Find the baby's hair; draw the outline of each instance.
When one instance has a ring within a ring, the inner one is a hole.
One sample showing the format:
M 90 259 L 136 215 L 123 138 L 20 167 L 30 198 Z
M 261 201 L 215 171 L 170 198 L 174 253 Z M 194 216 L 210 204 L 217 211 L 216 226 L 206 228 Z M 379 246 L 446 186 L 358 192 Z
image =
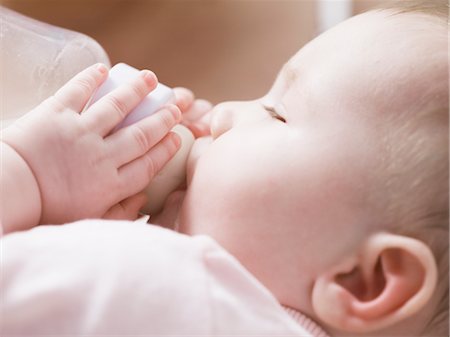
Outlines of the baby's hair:
M 381 9 L 385 9 L 392 10 L 398 14 L 407 13 L 422 13 L 427 14 L 443 19 L 447 20 L 449 13 L 449 6 L 447 0 L 397 0 L 391 1 L 384 2 L 376 8 Z
M 439 271 L 437 293 L 440 298 L 436 304 L 436 308 L 431 318 L 421 334 L 423 336 L 449 336 L 449 200 L 448 196 L 449 190 L 448 124 L 449 103 L 447 81 L 447 90 L 440 106 L 423 111 L 411 119 L 405 122 L 403 135 L 410 133 L 417 133 L 417 130 L 430 126 L 434 129 L 427 130 L 439 130 L 438 134 L 432 134 L 431 138 L 435 138 L 434 142 L 430 139 L 420 137 L 405 139 L 405 149 L 400 146 L 390 155 L 395 158 L 403 157 L 401 165 L 411 167 L 410 172 L 406 171 L 406 176 L 412 179 L 407 187 L 409 195 L 414 195 L 428 200 L 428 205 L 412 204 L 399 212 L 405 214 L 418 212 L 415 225 L 405 224 L 396 230 L 397 233 L 414 237 L 427 243 L 434 253 Z M 390 1 L 381 5 L 375 10 L 388 11 L 393 15 L 414 14 L 426 14 L 440 19 L 448 31 L 449 6 L 447 0 L 412 0 L 410 1 Z M 414 175 L 413 171 L 420 173 Z M 448 74 L 448 62 L 446 65 Z M 425 142 L 429 144 L 424 146 Z M 415 210 L 411 209 L 417 206 Z

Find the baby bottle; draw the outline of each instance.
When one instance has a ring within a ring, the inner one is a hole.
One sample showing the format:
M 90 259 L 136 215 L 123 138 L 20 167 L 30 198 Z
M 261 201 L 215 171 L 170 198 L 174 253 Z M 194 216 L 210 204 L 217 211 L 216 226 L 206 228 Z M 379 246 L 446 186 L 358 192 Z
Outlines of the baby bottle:
M 65 83 L 82 70 L 93 64 L 100 62 L 109 65 L 109 59 L 103 48 L 93 39 L 83 34 L 51 25 L 25 16 L 4 7 L 0 6 L 0 20 L 1 24 L 0 37 L 1 42 L 0 55 L 0 77 L 1 127 L 5 127 L 38 105 L 44 100 L 52 95 Z
M 181 125 L 177 125 L 171 130 L 180 136 L 181 140 L 181 147 L 175 155 L 157 175 L 152 180 L 145 191 L 148 197 L 147 204 L 140 210 L 144 213 L 149 214 L 154 214 L 161 210 L 168 195 L 178 187 L 185 181 L 186 168 L 186 164 L 189 153 L 194 141 L 194 137 L 190 131 L 185 127 Z M 175 102 L 175 97 L 172 89 L 158 82 L 157 87 L 142 100 L 140 104 L 133 109 L 127 116 L 116 128 L 116 130 L 134 123 L 154 113 L 166 104 Z M 127 82 L 138 76 L 140 71 L 124 63 L 119 63 L 110 69 L 108 77 L 97 90 L 87 105 L 91 105 L 99 99 L 122 84 Z

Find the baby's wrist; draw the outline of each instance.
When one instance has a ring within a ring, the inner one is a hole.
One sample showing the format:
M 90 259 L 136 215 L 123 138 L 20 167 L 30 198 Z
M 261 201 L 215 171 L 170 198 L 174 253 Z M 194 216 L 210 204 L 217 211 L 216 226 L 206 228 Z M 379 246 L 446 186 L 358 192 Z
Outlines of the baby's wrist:
M 39 186 L 35 177 L 30 167 L 23 157 L 12 147 L 0 140 L 1 161 L 0 192 L 0 222 L 3 228 L 3 233 L 7 233 L 29 229 L 39 224 L 41 213 L 41 206 L 42 206 Z

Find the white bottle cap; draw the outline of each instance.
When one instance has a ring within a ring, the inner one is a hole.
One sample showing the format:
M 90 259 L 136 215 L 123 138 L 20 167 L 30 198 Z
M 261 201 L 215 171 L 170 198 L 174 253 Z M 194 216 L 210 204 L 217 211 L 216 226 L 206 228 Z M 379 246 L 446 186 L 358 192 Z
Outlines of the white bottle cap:
M 156 88 L 143 99 L 139 105 L 135 107 L 131 113 L 115 128 L 116 130 L 134 123 L 154 113 L 167 103 L 175 103 L 175 97 L 172 89 L 163 84 L 158 83 Z M 124 63 L 119 63 L 110 69 L 108 78 L 102 84 L 95 93 L 88 105 L 91 105 L 102 97 L 123 84 L 129 82 L 138 76 L 139 70 Z

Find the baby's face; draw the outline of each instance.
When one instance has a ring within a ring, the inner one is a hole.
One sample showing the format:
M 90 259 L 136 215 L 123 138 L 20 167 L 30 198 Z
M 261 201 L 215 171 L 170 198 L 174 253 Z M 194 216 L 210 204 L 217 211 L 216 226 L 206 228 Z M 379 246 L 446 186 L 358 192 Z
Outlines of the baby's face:
M 209 234 L 234 255 L 275 294 L 282 303 L 288 305 L 305 297 L 304 307 L 308 308 L 307 297 L 308 286 L 315 275 L 354 248 L 374 226 L 380 226 L 382 202 L 378 203 L 373 198 L 384 156 L 384 120 L 388 114 L 400 114 L 409 109 L 412 101 L 430 90 L 430 85 L 437 80 L 429 77 L 429 56 L 436 48 L 434 38 L 429 36 L 429 20 L 417 14 L 388 17 L 388 13 L 370 12 L 347 21 L 315 39 L 302 49 L 285 64 L 268 94 L 254 101 L 222 103 L 214 108 L 211 125 L 212 138 L 199 139 L 194 146 L 188 166 L 188 189 L 178 218 L 181 231 L 192 234 Z

